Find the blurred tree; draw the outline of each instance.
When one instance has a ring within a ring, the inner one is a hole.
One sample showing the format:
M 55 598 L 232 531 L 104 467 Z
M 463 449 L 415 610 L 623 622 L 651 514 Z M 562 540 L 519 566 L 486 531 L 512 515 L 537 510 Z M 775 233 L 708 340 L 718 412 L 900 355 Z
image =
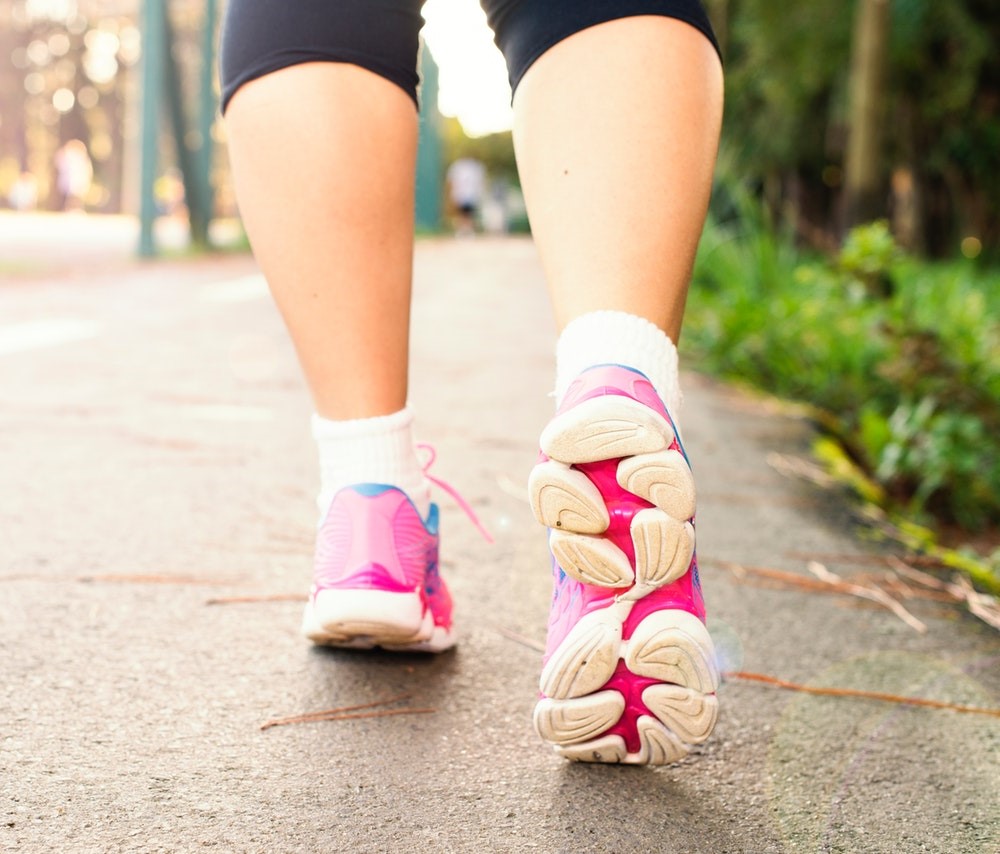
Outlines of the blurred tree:
M 858 0 L 855 11 L 851 58 L 848 142 L 844 169 L 845 215 L 847 228 L 876 219 L 885 212 L 882 200 L 884 185 L 881 174 L 882 154 L 881 146 L 883 111 L 885 107 L 884 77 L 889 31 L 890 0 Z
M 928 0 L 892 0 L 892 27 L 881 53 L 885 59 L 884 95 L 872 108 L 881 113 L 882 142 L 867 159 L 874 169 L 878 215 L 891 216 L 902 243 L 935 255 L 954 254 L 962 237 L 975 236 L 983 247 L 1000 254 L 1000 50 L 1000 21 L 995 0 L 958 0 L 945 4 Z M 849 123 L 849 90 L 853 16 L 858 3 L 823 0 L 791 5 L 777 0 L 708 0 L 712 15 L 725 14 L 727 85 L 726 123 L 720 179 L 747 183 L 759 192 L 774 218 L 789 223 L 803 240 L 830 250 L 837 244 L 844 218 L 844 189 Z
M 837 191 L 841 184 L 846 62 L 850 43 L 850 19 L 841 0 L 815 0 L 807 4 L 790 5 L 772 0 L 729 0 L 726 69 L 726 110 L 722 180 L 746 182 L 758 190 L 774 219 L 785 217 L 802 236 L 814 243 L 824 243 L 834 214 Z
M 1000 256 L 1000 11 L 995 0 L 962 0 L 944 4 L 933 0 L 896 0 L 890 59 L 890 157 L 912 177 L 916 245 L 934 255 L 947 254 L 961 237 L 973 235 L 996 256 Z
M 141 39 L 137 23 L 141 0 L 0 0 L 0 60 L 5 64 L 0 79 L 0 204 L 6 203 L 9 190 L 22 172 L 31 172 L 38 183 L 41 207 L 60 208 L 55 179 L 55 154 L 69 139 L 80 139 L 85 145 L 94 164 L 95 181 L 86 202 L 87 209 L 111 212 L 137 208 L 134 183 L 138 168 L 134 155 L 138 125 L 136 113 L 139 80 L 135 68 L 140 57 Z M 179 66 L 187 104 L 197 107 L 206 0 L 169 0 L 175 36 L 171 50 Z M 200 138 L 211 125 L 192 114 L 189 118 L 191 150 L 199 148 Z M 162 144 L 167 150 L 172 141 L 165 135 Z
M 42 206 L 57 208 L 62 205 L 55 180 L 55 153 L 70 139 L 82 140 L 94 163 L 96 180 L 85 202 L 93 209 L 116 209 L 120 203 L 123 156 L 122 133 L 125 105 L 132 83 L 128 71 L 138 57 L 138 33 L 130 16 L 136 4 L 127 0 L 100 3 L 93 0 L 9 0 L 0 6 L 0 51 L 8 57 L 11 73 L 2 76 L 0 110 L 0 196 L 5 196 L 11 173 L 27 171 L 38 181 Z

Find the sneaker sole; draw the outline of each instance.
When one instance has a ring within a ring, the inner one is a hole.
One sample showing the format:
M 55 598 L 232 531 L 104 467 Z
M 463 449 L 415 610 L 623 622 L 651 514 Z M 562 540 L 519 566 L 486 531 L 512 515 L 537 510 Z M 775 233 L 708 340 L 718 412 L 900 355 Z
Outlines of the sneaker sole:
M 669 422 L 647 407 L 625 396 L 608 395 L 588 400 L 552 420 L 541 436 L 541 449 L 551 459 L 536 466 L 529 480 L 529 494 L 536 519 L 550 530 L 550 548 L 561 569 L 583 583 L 623 591 L 610 605 L 582 617 L 546 662 L 539 685 L 544 696 L 535 707 L 535 730 L 564 757 L 578 761 L 661 765 L 676 762 L 710 735 L 717 717 L 718 675 L 713 644 L 701 620 L 684 610 L 669 609 L 650 612 L 624 638 L 626 624 L 636 602 L 687 573 L 694 551 L 695 488 L 690 469 L 681 452 L 669 449 L 675 436 Z M 600 535 L 607 529 L 609 515 L 599 489 L 574 464 L 621 458 L 615 473 L 619 487 L 655 505 L 634 514 L 629 527 L 636 558 L 634 567 L 620 547 Z M 619 723 L 629 702 L 644 712 L 634 718 L 639 751 L 629 751 L 622 735 L 607 733 Z M 620 684 L 615 688 L 606 688 L 617 672 Z
M 337 589 L 321 592 L 307 603 L 303 619 L 302 632 L 309 640 L 318 645 L 357 649 L 370 649 L 376 647 L 397 651 L 442 652 L 455 644 L 454 631 L 435 625 L 431 614 L 418 593 L 402 593 L 378 590 Z
M 534 722 L 537 733 L 567 759 L 592 762 L 653 765 L 671 764 L 685 758 L 693 745 L 706 741 L 713 729 L 718 715 L 717 691 L 719 678 L 714 661 L 714 649 L 706 628 L 697 617 L 683 610 L 659 610 L 648 615 L 636 627 L 628 639 L 623 639 L 623 626 L 634 603 L 621 601 L 583 617 L 551 656 L 542 671 L 539 689 L 545 696 L 535 707 Z M 620 661 L 638 688 L 628 702 L 640 701 L 648 713 L 636 716 L 636 728 L 641 750 L 629 752 L 622 734 L 605 734 L 620 722 L 628 701 L 619 687 L 605 688 L 620 669 Z

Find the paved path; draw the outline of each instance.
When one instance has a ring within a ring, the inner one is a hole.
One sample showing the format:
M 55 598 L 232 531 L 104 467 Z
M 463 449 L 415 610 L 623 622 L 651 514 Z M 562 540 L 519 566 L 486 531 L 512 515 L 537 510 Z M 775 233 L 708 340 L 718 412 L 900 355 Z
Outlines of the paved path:
M 522 495 L 539 430 L 551 412 L 552 327 L 532 246 L 513 241 L 423 242 L 417 257 L 413 396 L 423 437 L 439 447 L 437 473 L 461 488 L 497 536 L 490 548 L 445 498 L 443 564 L 458 603 L 459 649 L 436 658 L 311 649 L 298 635 L 299 601 L 208 605 L 213 597 L 304 593 L 308 583 L 316 471 L 307 429 L 308 403 L 279 320 L 249 259 L 165 263 L 57 280 L 7 280 L 0 289 L 0 851 L 130 852 L 507 851 L 712 852 L 995 852 L 1000 850 L 1000 720 L 855 700 L 805 696 L 733 681 L 722 687 L 723 714 L 713 740 L 680 766 L 657 770 L 566 764 L 541 745 L 529 725 L 533 703 L 549 593 L 546 548 Z M 713 627 L 727 668 L 767 672 L 798 681 L 913 694 L 984 706 L 1000 706 L 1000 636 L 944 606 L 917 609 L 930 628 L 920 635 L 891 615 L 853 600 L 739 583 L 721 561 L 805 571 L 804 555 L 870 552 L 835 499 L 777 473 L 767 462 L 769 452 L 805 453 L 808 427 L 743 395 L 692 374 L 686 377 L 685 434 L 699 481 L 699 550 Z M 403 695 L 432 714 L 258 728 L 273 717 Z M 848 574 L 859 567 L 827 560 L 830 569 Z

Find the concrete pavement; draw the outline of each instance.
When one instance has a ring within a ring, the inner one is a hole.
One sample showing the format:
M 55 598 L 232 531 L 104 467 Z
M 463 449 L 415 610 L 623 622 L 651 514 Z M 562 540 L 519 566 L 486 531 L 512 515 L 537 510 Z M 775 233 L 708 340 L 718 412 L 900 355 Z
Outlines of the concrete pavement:
M 547 550 L 523 494 L 539 431 L 551 413 L 553 328 L 532 244 L 513 240 L 424 241 L 416 256 L 412 397 L 422 438 L 438 446 L 436 473 L 461 490 L 497 537 L 491 547 L 444 496 L 442 564 L 456 600 L 460 647 L 438 658 L 313 649 L 299 637 L 300 601 L 206 604 L 212 598 L 304 593 L 308 585 L 316 476 L 307 423 L 309 404 L 280 321 L 250 260 L 244 257 L 93 269 L 73 278 L 8 278 L 0 287 L 0 851 L 135 852 L 501 851 L 738 852 L 1000 852 L 1000 720 L 861 700 L 805 696 L 731 680 L 721 688 L 722 714 L 714 738 L 683 764 L 660 770 L 566 764 L 541 744 L 530 727 L 549 595 Z M 1000 707 L 1000 636 L 946 606 L 913 607 L 930 629 L 921 635 L 885 611 L 840 597 L 754 586 L 722 569 L 724 560 L 805 573 L 805 555 L 870 554 L 839 499 L 777 473 L 767 453 L 806 454 L 809 426 L 733 389 L 688 373 L 682 423 L 699 486 L 698 545 L 710 615 L 725 669 L 764 672 L 801 682 L 917 695 L 980 706 Z M 260 731 L 274 717 L 401 696 L 390 708 L 435 708 L 430 714 L 300 724 Z M 828 568 L 848 575 L 858 566 L 825 559 Z

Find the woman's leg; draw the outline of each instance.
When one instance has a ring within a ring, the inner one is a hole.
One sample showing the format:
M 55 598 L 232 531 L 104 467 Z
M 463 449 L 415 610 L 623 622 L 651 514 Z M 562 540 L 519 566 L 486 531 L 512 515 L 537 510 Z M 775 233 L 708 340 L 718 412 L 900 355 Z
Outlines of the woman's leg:
M 541 254 L 560 330 L 575 318 L 595 310 L 619 310 L 651 320 L 677 343 L 690 273 L 707 208 L 722 116 L 722 74 L 718 55 L 704 35 L 688 24 L 668 17 L 640 16 L 610 21 L 577 33 L 546 51 L 526 72 L 515 94 L 515 138 L 519 168 L 534 236 Z
M 555 590 L 535 721 L 539 733 L 567 757 L 586 761 L 670 764 L 708 736 L 715 723 L 718 680 L 694 556 L 694 485 L 675 422 L 678 403 L 676 348 L 692 264 L 707 208 L 722 113 L 722 76 L 718 56 L 705 31 L 673 17 L 645 14 L 615 18 L 624 9 L 663 7 L 701 12 L 692 2 L 614 2 L 576 5 L 559 1 L 560 13 L 580 27 L 548 48 L 524 73 L 514 97 L 516 151 L 532 229 L 547 277 L 559 328 L 556 416 L 541 434 L 543 460 L 532 472 L 530 489 L 535 516 L 547 527 L 554 561 Z M 605 22 L 582 21 L 583 8 L 612 10 Z M 554 9 L 538 2 L 534 7 L 550 28 Z
M 359 419 L 401 411 L 406 402 L 410 291 L 412 269 L 415 161 L 418 123 L 414 102 L 399 86 L 365 69 L 342 63 L 318 62 L 287 67 L 246 83 L 234 94 L 226 110 L 230 154 L 241 214 L 256 256 L 291 333 L 319 414 L 330 419 Z
M 414 180 L 418 123 L 415 105 L 416 63 L 421 0 L 333 3 L 328 0 L 230 0 L 223 38 L 223 89 L 231 160 L 241 214 L 257 259 L 294 341 L 317 410 L 312 423 L 320 458 L 320 514 L 312 588 L 303 622 L 304 634 L 319 644 L 441 650 L 451 645 L 451 599 L 437 572 L 437 520 L 411 435 L 412 414 L 406 406 L 414 211 Z

